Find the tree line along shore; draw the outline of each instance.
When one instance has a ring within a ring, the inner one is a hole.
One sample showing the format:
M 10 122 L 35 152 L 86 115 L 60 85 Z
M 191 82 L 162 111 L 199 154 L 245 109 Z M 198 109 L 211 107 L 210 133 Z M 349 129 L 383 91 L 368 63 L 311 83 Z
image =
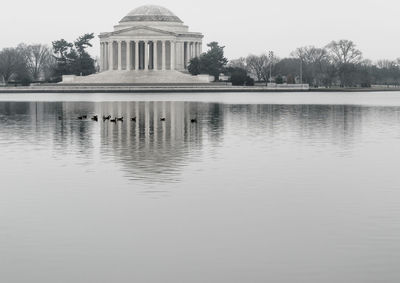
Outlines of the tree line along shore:
M 400 87 L 400 58 L 393 60 L 382 59 L 374 62 L 363 57 L 362 51 L 358 49 L 355 43 L 349 40 L 338 40 L 330 43 L 323 47 L 307 46 L 297 48 L 287 57 L 280 58 L 272 51 L 257 55 L 250 55 L 236 59 L 228 60 L 223 53 L 226 47 L 214 42 L 208 44 L 208 50 L 190 61 L 188 67 L 188 72 L 193 75 L 206 74 L 214 76 L 215 81 L 225 80 L 236 86 L 245 86 L 264 85 L 269 83 L 280 84 L 309 84 L 311 88 L 323 88 L 340 90 L 344 88 L 366 89 L 378 86 L 382 89 L 391 89 Z M 88 50 L 94 37 L 93 32 L 81 36 L 73 42 L 69 42 L 63 39 L 53 41 L 51 47 L 41 44 L 20 44 L 16 47 L 0 49 L 0 85 L 7 86 L 28 86 L 33 83 L 47 84 L 60 82 L 63 75 L 69 75 L 86 76 L 99 71 L 99 62 L 89 54 Z

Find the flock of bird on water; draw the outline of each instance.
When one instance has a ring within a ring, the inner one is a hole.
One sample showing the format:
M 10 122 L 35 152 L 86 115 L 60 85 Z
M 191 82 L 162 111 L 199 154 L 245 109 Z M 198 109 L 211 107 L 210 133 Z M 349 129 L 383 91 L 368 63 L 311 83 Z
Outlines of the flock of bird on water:
M 106 116 L 102 115 L 104 116 L 102 118 L 103 122 L 108 121 L 113 123 L 122 122 L 124 121 L 124 117 L 114 117 L 113 119 L 111 115 Z M 88 115 L 78 116 L 78 120 L 84 120 L 88 119 Z M 94 121 L 98 122 L 99 120 L 99 119 L 98 115 L 96 115 L 91 117 L 91 120 Z M 190 119 L 191 123 L 197 123 L 197 119 L 195 118 Z M 136 122 L 137 118 L 135 117 L 134 117 L 130 119 L 132 122 Z M 165 122 L 166 120 L 166 118 L 160 118 L 160 121 Z M 59 117 L 59 120 L 62 120 L 62 117 Z

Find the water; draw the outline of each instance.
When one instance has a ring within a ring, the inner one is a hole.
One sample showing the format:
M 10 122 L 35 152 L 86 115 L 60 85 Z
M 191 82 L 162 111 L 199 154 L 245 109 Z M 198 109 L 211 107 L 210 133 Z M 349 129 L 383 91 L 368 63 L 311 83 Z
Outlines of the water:
M 400 93 L 299 94 L 245 94 L 81 95 L 0 95 L 0 282 L 83 282 L 319 282 L 399 282 L 400 244 Z M 118 124 L 77 120 L 78 115 L 95 113 L 137 118 L 137 122 L 126 121 Z M 191 123 L 190 118 L 197 118 L 199 123 Z

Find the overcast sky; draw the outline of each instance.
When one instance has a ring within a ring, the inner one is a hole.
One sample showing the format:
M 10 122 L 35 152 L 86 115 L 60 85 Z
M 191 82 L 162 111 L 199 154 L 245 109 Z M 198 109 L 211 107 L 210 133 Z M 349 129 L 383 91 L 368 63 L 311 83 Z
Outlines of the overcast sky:
M 51 44 L 51 41 L 62 38 L 72 41 L 81 34 L 93 32 L 97 35 L 101 32 L 110 31 L 128 12 L 141 5 L 150 4 L 165 6 L 182 19 L 191 31 L 201 32 L 205 35 L 204 42 L 217 41 L 226 47 L 226 56 L 231 59 L 272 50 L 280 57 L 289 56 L 290 52 L 297 47 L 308 45 L 323 46 L 332 40 L 345 39 L 353 40 L 366 57 L 374 60 L 383 58 L 394 59 L 400 57 L 400 0 L 338 0 L 334 1 L 320 0 L 277 0 L 271 1 L 253 0 L 241 1 L 215 0 L 187 1 L 177 0 L 140 1 L 116 0 L 106 1 L 72 0 L 66 1 L 34 0 L 13 0 L 1 5 L 0 19 L 1 35 L 0 48 L 14 46 L 21 42 Z M 94 55 L 98 55 L 99 44 L 96 36 L 95 47 L 90 51 Z

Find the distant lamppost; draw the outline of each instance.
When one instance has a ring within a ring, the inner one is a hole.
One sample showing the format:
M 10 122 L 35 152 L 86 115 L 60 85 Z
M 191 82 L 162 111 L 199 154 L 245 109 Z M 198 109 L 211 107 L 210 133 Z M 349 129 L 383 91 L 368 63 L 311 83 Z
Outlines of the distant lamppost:
M 269 82 L 272 83 L 272 64 L 274 56 L 274 52 L 273 51 L 269 51 L 270 68 L 270 71 Z

